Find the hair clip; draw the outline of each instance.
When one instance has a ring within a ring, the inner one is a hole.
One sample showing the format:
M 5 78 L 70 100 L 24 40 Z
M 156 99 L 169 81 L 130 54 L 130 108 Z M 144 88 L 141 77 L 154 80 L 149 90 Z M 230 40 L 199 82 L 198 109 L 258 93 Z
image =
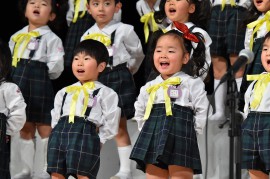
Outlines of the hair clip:
M 199 40 L 192 32 L 191 34 L 188 28 L 185 24 L 174 21 L 173 23 L 174 25 L 177 29 L 178 30 L 181 32 L 182 32 L 184 38 L 185 38 L 196 43 L 200 42 L 199 41 Z

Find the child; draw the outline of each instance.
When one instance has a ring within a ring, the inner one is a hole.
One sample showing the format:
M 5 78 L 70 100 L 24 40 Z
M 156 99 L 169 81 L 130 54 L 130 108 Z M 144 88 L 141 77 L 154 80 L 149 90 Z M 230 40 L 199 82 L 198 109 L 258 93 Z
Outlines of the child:
M 211 18 L 210 18 L 208 31 L 211 38 L 212 38 L 213 42 L 210 48 L 211 52 L 213 68 L 214 82 L 214 89 L 218 88 L 217 89 L 214 94 L 215 98 L 215 114 L 208 120 L 218 121 L 222 122 L 226 121 L 225 111 L 225 107 L 227 92 L 227 83 L 220 84 L 220 80 L 226 73 L 228 64 L 233 65 L 238 58 L 238 54 L 244 47 L 244 34 L 245 30 L 243 20 L 247 18 L 247 9 L 250 3 L 249 0 L 234 0 L 230 1 L 214 0 L 212 6 Z M 242 81 L 243 74 L 245 69 L 245 65 L 235 73 L 235 80 L 239 92 Z M 217 88 L 218 84 L 220 86 Z
M 215 106 L 215 112 L 209 119 L 209 133 L 208 137 L 209 141 L 208 152 L 210 154 L 208 160 L 208 169 L 207 173 L 210 178 L 213 176 L 220 178 L 229 178 L 229 148 L 230 142 L 229 144 L 228 129 L 229 125 L 225 125 L 221 129 L 218 125 L 223 125 L 227 121 L 226 114 L 227 86 L 227 81 L 220 84 L 220 80 L 225 74 L 229 66 L 233 65 L 238 58 L 238 54 L 244 47 L 244 33 L 245 29 L 243 23 L 244 19 L 247 17 L 246 14 L 247 8 L 249 4 L 249 0 L 211 0 L 212 4 L 211 14 L 207 30 L 213 42 L 210 47 L 211 57 L 212 57 L 213 77 L 213 86 L 214 90 L 213 97 L 213 102 Z M 235 79 L 238 91 L 242 81 L 243 72 L 245 67 L 243 67 L 235 73 Z
M 196 135 L 202 133 L 207 117 L 208 101 L 203 81 L 197 77 L 205 61 L 205 48 L 201 34 L 197 33 L 191 34 L 185 25 L 176 22 L 178 30 L 171 30 L 160 36 L 157 41 L 154 52 L 153 57 L 155 68 L 161 74 L 155 79 L 147 83 L 141 89 L 135 105 L 136 110 L 134 119 L 138 122 L 138 127 L 140 132 L 131 154 L 130 158 L 136 161 L 139 169 L 146 172 L 146 178 L 180 178 L 191 179 L 193 175 L 202 172 L 199 150 Z M 190 59 L 199 63 L 192 63 L 194 71 L 192 77 L 181 71 Z M 191 50 L 193 47 L 192 42 L 198 43 L 190 57 Z M 178 31 L 184 32 L 183 34 Z
M 254 54 L 254 58 L 253 62 L 247 65 L 244 75 L 243 81 L 241 85 L 240 91 L 239 108 L 240 111 L 243 111 L 244 103 L 244 95 L 250 83 L 245 78 L 247 74 L 259 74 L 266 70 L 262 67 L 261 58 L 261 51 L 264 37 L 266 34 L 270 29 L 268 23 L 269 25 L 270 13 L 270 5 L 269 1 L 261 1 L 263 2 L 253 0 L 249 10 L 248 18 L 246 22 L 248 22 L 245 35 L 245 41 L 244 43 L 245 49 L 250 49 Z
M 141 39 L 144 39 L 143 48 L 146 53 L 146 56 L 144 62 L 144 81 L 146 81 L 152 69 L 149 55 L 151 55 L 152 54 L 148 53 L 150 51 L 148 45 L 150 44 L 148 39 L 151 39 L 151 34 L 159 29 L 164 29 L 168 25 L 164 20 L 164 24 L 157 24 L 154 19 L 154 12 L 159 10 L 159 8 L 160 0 L 138 0 L 136 3 L 136 9 L 138 13 L 141 18 L 140 19 L 141 23 L 143 23 L 144 37 L 145 38 L 141 37 Z
M 202 34 L 204 39 L 206 59 L 204 67 L 200 70 L 204 75 L 200 76 L 204 80 L 206 77 L 211 63 L 210 50 L 210 45 L 212 41 L 207 32 L 202 28 L 205 28 L 205 24 L 207 23 L 208 11 L 206 11 L 209 3 L 208 1 L 190 0 L 176 1 L 178 0 L 162 0 L 160 3 L 160 10 L 155 12 L 155 19 L 157 23 L 161 23 L 169 19 L 171 22 L 176 21 L 180 23 L 184 23 L 190 30 L 192 32 L 198 32 Z M 166 31 L 173 29 L 177 29 L 175 28 L 174 23 L 170 23 L 170 25 L 166 27 Z M 188 73 L 192 71 L 189 64 L 182 70 Z M 152 72 L 149 77 L 149 81 L 158 74 L 154 75 Z M 196 47 L 196 43 L 193 43 L 195 49 Z
M 245 104 L 244 113 L 247 118 L 243 121 L 242 126 L 242 162 L 241 167 L 244 169 L 248 169 L 250 178 L 253 179 L 269 179 L 270 163 L 270 156 L 269 149 L 270 151 L 269 134 L 270 124 L 269 119 L 270 109 L 269 103 L 270 97 L 269 93 L 270 87 L 270 77 L 269 79 L 270 68 L 269 64 L 270 60 L 270 31 L 265 36 L 262 46 L 261 59 L 261 63 L 265 71 L 260 74 L 254 75 L 247 75 L 247 81 L 253 81 L 249 86 L 245 94 Z
M 118 105 L 118 96 L 114 91 L 97 81 L 99 75 L 106 67 L 107 61 L 109 58 L 107 48 L 100 42 L 91 39 L 85 40 L 78 44 L 74 51 L 74 56 L 72 64 L 72 71 L 79 82 L 73 84 L 60 90 L 56 95 L 54 104 L 54 108 L 51 113 L 52 115 L 52 126 L 53 130 L 50 137 L 48 147 L 48 167 L 47 171 L 51 174 L 52 178 L 62 179 L 70 175 L 79 178 L 96 179 L 97 174 L 99 169 L 101 144 L 103 144 L 114 137 L 118 131 L 119 122 L 121 111 Z
M 120 0 L 102 0 L 98 1 L 94 0 L 89 0 L 87 5 L 88 11 L 96 21 L 95 25 L 85 32 L 80 41 L 87 39 L 93 39 L 101 41 L 108 49 L 110 58 L 106 68 L 103 73 L 99 77 L 99 81 L 105 85 L 115 90 L 119 97 L 119 105 L 121 109 L 121 115 L 119 131 L 115 138 L 117 144 L 120 161 L 120 171 L 110 179 L 131 179 L 131 169 L 130 167 L 131 163 L 129 156 L 132 148 L 130 138 L 127 129 L 127 119 L 131 119 L 134 115 L 134 103 L 136 99 L 136 89 L 132 75 L 136 73 L 139 68 L 144 56 L 141 43 L 139 38 L 135 32 L 133 26 L 116 21 L 113 19 L 114 13 L 118 12 L 119 8 L 117 4 Z
M 27 120 L 24 126 L 20 132 L 20 141 L 19 145 L 22 170 L 18 173 L 14 175 L 13 179 L 30 178 L 32 174 L 35 151 L 35 145 L 34 143 L 36 128 L 41 138 L 40 146 L 42 150 L 41 158 L 43 162 L 43 171 L 37 174 L 39 178 L 50 178 L 49 174 L 46 171 L 47 160 L 46 159 L 48 138 L 51 132 L 51 119 L 50 112 L 53 107 L 54 93 L 51 79 L 55 79 L 58 78 L 63 70 L 63 59 L 64 53 L 61 39 L 54 33 L 51 30 L 47 24 L 52 23 L 55 19 L 57 14 L 60 13 L 60 5 L 54 0 L 28 0 L 25 4 L 25 16 L 28 21 L 28 25 L 23 28 L 10 37 L 9 46 L 13 54 L 12 66 L 14 67 L 13 76 L 14 82 L 19 86 L 21 90 L 27 105 L 26 112 Z
M 0 164 L 0 173 L 1 179 L 10 179 L 10 152 L 11 137 L 21 130 L 26 120 L 26 116 L 25 112 L 26 104 L 24 101 L 22 94 L 19 88 L 16 84 L 12 82 L 11 78 L 12 62 L 12 58 L 10 50 L 8 46 L 4 41 L 0 40 L 0 159 L 1 157 Z
M 74 49 L 80 41 L 81 37 L 85 31 L 89 29 L 93 24 L 94 26 L 95 21 L 92 17 L 87 11 L 86 4 L 87 6 L 87 0 L 68 0 L 69 7 L 68 11 L 66 15 L 66 19 L 68 27 L 69 27 L 67 32 L 64 45 L 65 53 L 65 69 L 62 75 L 61 74 L 62 84 L 64 80 L 65 81 L 67 81 L 65 83 L 71 84 L 77 80 L 72 73 L 71 66 L 73 58 L 73 53 Z M 120 9 L 114 16 L 114 17 L 117 21 L 121 21 L 121 9 L 122 4 L 119 2 L 117 5 Z M 66 78 L 68 74 L 69 78 Z

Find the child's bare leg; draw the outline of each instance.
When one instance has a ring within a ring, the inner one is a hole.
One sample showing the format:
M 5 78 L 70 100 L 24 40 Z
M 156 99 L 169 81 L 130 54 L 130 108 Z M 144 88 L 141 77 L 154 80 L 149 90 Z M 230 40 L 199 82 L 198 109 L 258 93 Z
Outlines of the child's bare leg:
M 51 175 L 51 179 L 64 179 L 66 178 L 62 175 L 58 173 L 52 173 Z
M 87 176 L 77 175 L 77 178 L 80 179 L 89 179 Z
M 146 178 L 149 179 L 168 179 L 169 175 L 168 170 L 160 168 L 154 165 L 148 164 L 146 167 Z
M 251 179 L 268 179 L 269 175 L 265 174 L 264 172 L 257 170 L 249 170 L 249 174 Z
M 179 166 L 174 165 L 170 165 L 169 168 L 169 174 L 171 178 L 172 179 L 192 179 L 193 177 L 193 170 L 190 168 Z

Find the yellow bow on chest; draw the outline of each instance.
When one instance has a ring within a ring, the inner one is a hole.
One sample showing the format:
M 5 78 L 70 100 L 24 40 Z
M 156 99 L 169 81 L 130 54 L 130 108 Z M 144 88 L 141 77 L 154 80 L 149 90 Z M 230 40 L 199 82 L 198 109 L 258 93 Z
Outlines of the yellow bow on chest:
M 254 87 L 254 96 L 253 100 L 250 104 L 251 109 L 256 109 L 259 105 L 261 101 L 262 97 L 265 92 L 266 88 L 270 81 L 270 74 L 268 73 L 262 73 L 264 74 L 254 75 L 247 75 L 247 79 L 248 81 L 252 81 L 257 80 L 257 81 Z
M 226 3 L 226 0 L 222 0 L 222 4 L 221 9 L 223 11 L 225 7 Z M 236 6 L 235 1 L 236 0 L 230 0 L 231 7 L 235 7 Z
M 146 111 L 144 117 L 145 120 L 149 118 L 153 104 L 154 103 L 157 90 L 161 87 L 163 88 L 163 92 L 165 101 L 166 114 L 167 116 L 172 115 L 171 102 L 170 98 L 168 95 L 168 87 L 171 85 L 179 85 L 181 81 L 179 77 L 172 77 L 159 84 L 153 85 L 146 89 L 149 94 L 150 94 L 149 97 L 146 108 Z
M 85 15 L 86 11 L 87 0 L 74 0 L 75 7 L 74 10 L 74 16 L 72 22 L 75 23 L 77 21 L 78 17 L 78 16 L 81 18 Z M 83 10 L 82 14 L 80 16 L 79 15 L 79 13 L 80 9 L 79 11 L 81 1 L 83 1 L 85 10 Z
M 145 42 L 149 41 L 148 40 L 149 34 L 149 30 L 150 32 L 148 24 L 151 24 L 152 26 L 152 31 L 154 32 L 158 30 L 158 26 L 156 22 L 155 23 L 154 14 L 153 12 L 149 12 L 151 13 L 144 14 L 140 19 L 141 22 L 144 23 L 144 28 Z
M 98 41 L 102 43 L 107 47 L 112 44 L 111 43 L 110 37 L 107 36 L 103 34 L 99 33 L 91 33 L 93 34 L 89 34 L 84 37 L 84 40 L 89 39 L 97 40 Z
M 25 50 L 32 37 L 36 37 L 40 36 L 39 32 L 35 31 L 32 31 L 28 33 L 22 33 L 18 34 L 13 37 L 12 38 L 12 39 L 16 44 L 14 48 L 12 64 L 12 66 L 16 67 L 18 62 L 19 62 L 21 57 Z M 19 48 L 21 44 L 23 44 L 21 53 L 19 54 L 18 55 L 19 51 Z
M 255 33 L 259 30 L 264 23 L 266 23 L 267 32 L 268 31 L 270 31 L 270 11 L 268 11 L 264 16 L 264 17 L 248 24 L 247 27 L 247 28 L 252 29 L 253 29 L 252 35 L 250 39 L 250 48 L 252 51 L 254 41 L 254 37 Z
M 81 113 L 81 117 L 83 117 L 86 111 L 88 102 L 89 100 L 89 94 L 87 90 L 90 89 L 94 89 L 95 85 L 94 82 L 88 82 L 80 86 L 69 86 L 66 88 L 66 92 L 69 93 L 73 93 L 72 101 L 71 103 L 69 119 L 69 123 L 74 123 L 74 118 L 76 109 L 76 105 L 78 100 L 79 94 L 80 94 L 82 90 L 84 94 L 84 101 L 83 108 Z

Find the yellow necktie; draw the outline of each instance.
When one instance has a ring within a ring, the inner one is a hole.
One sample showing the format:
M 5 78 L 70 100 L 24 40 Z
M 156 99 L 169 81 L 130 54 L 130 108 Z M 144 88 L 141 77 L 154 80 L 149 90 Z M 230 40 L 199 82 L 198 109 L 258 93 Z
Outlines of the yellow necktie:
M 247 80 L 250 81 L 258 80 L 255 85 L 254 88 L 254 96 L 253 100 L 250 105 L 251 109 L 256 109 L 259 105 L 261 101 L 261 100 L 266 88 L 270 81 L 270 73 L 262 73 L 264 74 L 254 75 L 247 75 Z
M 266 23 L 267 31 L 270 31 L 270 11 L 268 11 L 264 16 L 264 17 L 260 19 L 255 21 L 248 24 L 247 26 L 249 29 L 253 29 L 254 27 L 253 33 L 252 31 L 252 35 L 250 39 L 250 48 L 252 51 L 254 39 L 254 35 L 261 27 L 264 23 L 265 21 Z
M 105 45 L 107 48 L 110 44 L 111 46 L 111 41 L 109 37 L 103 34 L 99 33 L 91 33 L 93 34 L 89 34 L 84 37 L 84 40 L 89 39 L 91 39 L 99 41 Z
M 79 12 L 80 4 L 81 0 L 74 0 L 75 4 L 74 2 L 75 6 L 74 11 L 74 16 L 72 22 L 75 23 L 77 21 Z M 84 9 L 82 13 L 79 17 L 81 18 L 85 15 L 86 11 L 86 9 Z M 84 2 L 84 8 L 86 8 L 87 2 L 87 0 L 83 0 Z
M 74 123 L 74 119 L 76 107 L 76 102 L 77 104 L 78 97 L 81 91 L 82 90 L 84 94 L 84 103 L 81 115 L 81 117 L 83 117 L 86 111 L 88 102 L 89 100 L 89 95 L 87 91 L 87 89 L 94 89 L 95 85 L 94 82 L 88 82 L 80 86 L 69 86 L 66 88 L 66 92 L 69 93 L 73 93 L 72 101 L 71 103 L 69 119 L 69 123 Z
M 145 43 L 147 43 L 149 35 L 149 28 L 148 24 L 151 24 L 152 26 L 152 31 L 154 32 L 158 30 L 158 26 L 154 19 L 154 13 L 152 12 L 149 13 L 145 14 L 140 18 L 140 20 L 143 24 L 144 22 L 144 31 L 145 39 Z
M 222 4 L 221 9 L 223 11 L 225 7 L 226 1 L 227 0 L 222 0 Z M 236 6 L 235 1 L 236 0 L 230 0 L 231 7 L 232 7 Z
M 171 102 L 170 98 L 168 95 L 168 89 L 169 85 L 179 85 L 181 81 L 179 77 L 172 77 L 159 84 L 153 85 L 146 89 L 149 94 L 150 94 L 149 97 L 146 108 L 146 113 L 145 111 L 144 119 L 146 120 L 149 118 L 153 104 L 154 103 L 157 90 L 161 87 L 163 88 L 164 98 L 165 100 L 166 116 L 172 115 Z
M 21 57 L 25 50 L 32 37 L 36 37 L 40 36 L 39 32 L 35 31 L 32 31 L 28 33 L 21 33 L 16 35 L 12 37 L 12 39 L 16 44 L 14 48 L 12 64 L 12 66 L 17 67 L 17 63 L 19 62 Z M 19 52 L 19 48 L 22 43 L 23 43 L 22 51 L 21 52 L 19 56 L 18 54 Z

